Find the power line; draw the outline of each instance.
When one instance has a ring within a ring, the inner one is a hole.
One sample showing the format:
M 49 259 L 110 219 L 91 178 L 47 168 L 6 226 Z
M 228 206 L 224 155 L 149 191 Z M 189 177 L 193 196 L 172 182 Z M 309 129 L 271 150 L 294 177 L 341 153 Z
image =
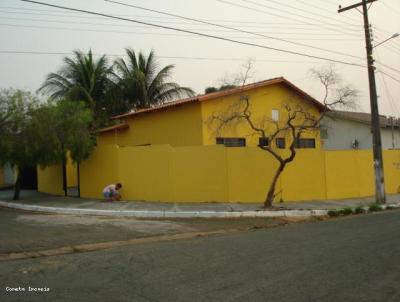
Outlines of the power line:
M 240 22 L 236 22 L 237 23 L 250 24 L 254 25 L 241 25 L 241 27 L 262 28 L 268 28 L 275 27 L 288 29 L 303 30 L 315 30 L 314 26 L 318 28 L 322 24 L 314 24 L 311 26 L 304 24 L 283 23 L 249 22 L 244 21 Z M 81 16 L 83 15 L 58 14 L 22 12 L 17 12 L 7 11 L 1 10 L 0 6 L 0 13 L 19 15 L 45 16 L 54 17 L 79 18 L 79 19 L 83 18 L 88 19 L 105 20 L 101 17 Z M 184 24 L 187 25 L 196 24 L 198 23 L 189 23 L 165 21 L 156 21 L 160 23 L 171 24 L 180 24 L 180 25 Z M 160 19 L 164 19 L 168 20 L 175 19 L 179 19 L 177 18 L 153 17 L 136 15 L 141 18 Z M 233 21 L 220 20 L 217 22 L 234 23 Z M 305 26 L 307 27 L 298 27 L 299 25 Z M 209 21 L 211 20 L 202 19 L 205 21 Z M 358 31 L 357 29 L 353 31 Z
M 385 75 L 381 73 L 379 73 L 380 76 L 383 82 L 384 86 L 386 90 L 387 97 L 389 101 L 389 104 L 392 109 L 392 111 L 396 111 L 398 116 L 399 116 L 399 111 L 397 105 L 393 100 L 389 90 L 385 79 Z M 379 53 L 376 53 L 377 58 L 380 60 L 380 56 Z
M 222 61 L 236 61 L 247 62 L 249 59 L 237 58 L 230 58 L 212 57 L 190 56 L 192 57 L 186 56 L 163 56 L 157 55 L 157 58 L 166 59 L 171 59 L 194 60 L 199 60 Z M 0 54 L 21 54 L 44 55 L 72 55 L 72 52 L 56 52 L 34 51 L 28 51 L 6 50 L 0 50 Z M 256 59 L 251 61 L 260 62 L 265 62 L 288 63 L 302 63 L 300 64 L 309 63 L 319 63 L 316 61 L 302 61 L 280 60 Z M 125 57 L 127 54 L 102 54 L 92 53 L 93 56 L 102 56 L 104 55 L 114 57 Z
M 6 20 L 21 21 L 44 22 L 51 23 L 72 24 L 77 25 L 75 24 L 88 25 L 102 26 L 123 27 L 127 27 L 132 28 L 132 25 L 115 24 L 107 23 L 99 23 L 76 21 L 51 20 L 45 19 L 38 19 L 22 18 L 4 17 L 6 18 L 1 18 Z M 235 30 L 226 30 L 204 29 L 200 28 L 194 29 L 186 28 L 184 29 L 190 30 L 213 31 L 213 32 L 217 31 L 222 32 L 235 32 Z M 255 32 L 254 35 L 268 39 L 275 39 L 282 40 L 286 41 L 287 40 L 272 37 L 264 35 L 260 32 Z M 301 35 L 302 33 L 285 32 L 281 32 L 277 34 L 287 35 L 292 34 Z M 135 28 L 148 28 L 148 26 L 135 26 Z M 328 34 L 323 33 L 317 34 L 310 34 L 313 35 L 321 35 L 325 36 Z M 293 42 L 299 45 L 303 45 L 305 44 Z M 318 49 L 318 48 L 311 46 L 314 49 Z M 332 52 L 334 51 L 327 50 L 326 51 Z M 310 35 L 309 32 L 305 34 Z M 354 56 L 358 59 L 359 57 Z M 330 35 L 335 35 L 334 33 Z
M 216 1 L 234 6 L 243 8 L 255 11 L 259 13 L 276 16 L 285 19 L 295 20 L 298 22 L 302 22 L 306 24 L 310 23 L 305 21 L 304 21 L 279 14 L 270 12 L 271 11 L 260 10 L 259 8 L 255 8 L 247 6 L 234 3 L 230 1 L 222 0 L 216 0 Z M 258 3 L 253 1 L 247 0 L 241 0 L 244 2 L 263 7 L 265 7 L 272 10 L 282 11 L 286 13 L 287 13 L 287 11 Z M 327 29 L 331 31 L 334 31 L 346 34 L 349 34 L 347 33 L 342 31 L 336 28 L 340 26 L 340 24 L 333 26 L 321 25 L 321 27 L 325 27 Z M 309 20 L 318 20 L 314 18 L 309 18 L 305 16 L 300 15 L 289 12 L 289 15 L 301 16 L 299 17 Z M 321 19 L 317 21 L 321 22 Z
M 45 29 L 56 30 L 71 31 L 86 32 L 107 33 L 126 34 L 130 34 L 160 36 L 164 36 L 169 37 L 167 36 L 182 37 L 193 37 L 193 35 L 189 34 L 166 33 L 154 32 L 139 32 L 129 31 L 107 30 L 94 29 L 80 28 L 58 27 L 51 26 L 27 25 L 10 24 L 4 23 L 0 23 L 0 26 L 15 27 L 19 28 L 36 29 Z M 321 41 L 325 40 L 332 41 L 334 40 L 339 41 L 352 41 L 354 40 L 335 39 L 329 38 L 331 39 L 317 39 L 319 38 L 297 39 L 294 40 L 310 40 Z M 241 39 L 252 39 L 250 40 L 259 39 L 266 39 L 261 37 L 255 38 L 251 38 L 247 36 L 246 37 L 236 36 L 224 36 L 224 38 Z
M 400 73 L 400 70 L 392 67 L 386 64 L 379 62 L 381 61 L 375 60 L 375 62 L 382 66 L 398 73 Z
M 387 39 L 387 38 L 392 36 L 395 33 L 382 29 L 379 28 L 375 26 L 372 28 L 378 32 L 379 33 L 374 33 L 375 36 L 381 40 Z M 395 39 L 393 39 L 387 42 L 391 44 L 391 45 L 395 45 L 400 46 L 400 41 Z
M 389 104 L 393 112 L 394 112 L 398 115 L 396 116 L 400 116 L 400 113 L 396 103 L 392 97 L 392 96 L 388 87 L 387 83 L 385 79 L 385 75 L 381 73 L 379 73 L 381 77 L 386 93 L 388 101 L 389 99 Z
M 286 3 L 284 4 L 278 1 L 274 0 L 263 0 L 266 2 L 272 2 L 277 4 L 281 6 L 287 7 L 295 10 L 300 11 L 313 16 L 320 16 L 320 17 L 329 19 L 337 21 L 337 19 L 330 16 L 320 14 L 315 12 L 311 12 L 308 10 L 303 9 L 293 6 L 286 4 Z M 349 23 L 345 22 L 341 22 L 339 23 L 344 23 L 348 25 L 355 26 L 360 26 L 357 24 Z
M 258 44 L 240 41 L 222 37 L 208 34 L 200 33 L 192 31 L 166 26 L 154 24 L 147 22 L 140 21 L 132 19 L 117 17 L 111 15 L 100 13 L 79 9 L 56 5 L 45 3 L 29 0 L 19 0 L 25 2 L 52 7 L 73 11 L 102 16 L 115 19 L 142 24 L 154 27 L 162 28 L 175 31 L 183 32 L 191 34 L 219 40 L 233 43 L 243 45 L 251 46 L 290 54 L 295 55 L 327 61 L 337 63 L 360 67 L 365 67 L 364 65 L 348 62 L 322 57 L 311 55 L 304 53 L 297 52 L 276 48 Z
M 311 7 L 318 10 L 330 13 L 332 13 L 332 11 L 323 7 L 313 4 L 311 5 L 310 3 L 303 0 L 297 0 L 297 2 L 300 2 L 309 7 Z M 345 18 L 353 22 L 359 23 L 359 20 L 351 18 L 347 16 L 342 16 Z M 325 1 L 326 0 L 321 0 L 324 1 L 324 5 L 326 4 Z M 336 13 L 336 10 L 335 11 Z
M 400 79 L 398 79 L 395 77 L 381 70 L 379 70 L 377 71 L 387 76 L 393 80 L 399 83 L 400 83 Z
M 380 2 L 387 8 L 387 9 L 400 15 L 400 10 L 398 10 L 392 6 L 388 4 L 383 1 Z
M 379 46 L 385 48 L 393 53 L 397 54 L 395 55 L 400 55 L 400 49 L 397 48 L 391 45 L 383 45 Z
M 74 18 L 97 19 L 102 19 L 103 21 L 104 17 L 85 16 L 81 14 L 74 14 L 71 12 L 65 12 L 68 14 L 54 14 L 55 10 L 48 10 L 34 9 L 11 7 L 1 7 L 0 5 L 0 9 L 10 9 L 17 10 L 17 12 L 2 11 L 6 13 L 23 14 L 41 15 L 50 16 L 56 16 Z M 239 20 L 217 19 L 202 19 L 205 21 L 215 22 L 230 23 L 239 24 L 237 23 L 246 24 L 251 24 L 271 26 L 271 25 L 288 26 L 288 27 L 300 25 L 305 26 L 312 26 L 319 27 L 319 29 L 321 25 L 329 25 L 336 26 L 339 24 L 331 24 L 326 22 L 303 24 L 305 23 L 299 23 L 277 22 L 263 22 L 247 21 Z M 178 18 L 165 17 L 159 16 L 123 14 L 118 14 L 114 16 L 119 16 L 123 17 L 125 16 L 143 18 L 158 19 L 173 20 Z M 38 12 L 48 12 L 52 14 L 38 14 L 22 12 L 18 12 L 18 10 Z M 164 23 L 168 22 L 162 21 Z
M 392 51 L 398 53 L 396 54 L 400 54 L 400 48 L 398 47 L 398 43 L 395 42 L 398 42 L 394 39 L 388 41 L 386 41 L 388 42 L 383 44 L 379 47 L 383 47 L 388 49 Z M 374 35 L 378 38 L 377 39 L 382 41 L 387 40 L 386 36 L 392 36 L 389 34 L 384 34 L 384 36 L 379 33 Z
M 146 8 L 139 6 L 123 3 L 118 1 L 110 0 L 104 0 L 104 1 L 121 5 L 135 8 L 147 11 L 153 12 L 164 15 L 171 16 L 186 20 L 193 21 L 200 23 L 217 27 L 231 30 L 243 33 L 249 34 L 283 42 L 308 48 L 316 49 L 327 52 L 338 54 L 344 56 L 352 57 L 358 59 L 363 60 L 363 58 L 337 51 L 322 48 L 297 42 L 295 42 L 277 37 L 269 36 L 262 34 L 248 31 L 228 26 L 218 24 L 205 21 L 199 19 L 191 18 L 183 16 L 165 12 L 157 10 Z

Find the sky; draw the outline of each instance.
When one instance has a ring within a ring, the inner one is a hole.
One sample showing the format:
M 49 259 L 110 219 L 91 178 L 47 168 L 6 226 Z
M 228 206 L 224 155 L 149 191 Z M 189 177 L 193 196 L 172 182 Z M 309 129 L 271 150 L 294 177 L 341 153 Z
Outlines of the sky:
M 344 83 L 351 85 L 360 91 L 358 111 L 370 112 L 363 19 L 362 14 L 355 9 L 338 14 L 338 6 L 346 7 L 360 0 L 180 0 L 114 0 L 135 7 L 99 0 L 37 0 L 46 3 L 117 16 L 150 24 L 221 37 L 235 42 L 206 37 L 184 32 L 64 10 L 16 0 L 0 0 L 0 88 L 11 87 L 33 91 L 37 90 L 50 72 L 57 72 L 62 65 L 64 57 L 70 56 L 75 49 L 86 52 L 90 49 L 97 55 L 107 54 L 111 64 L 116 57 L 123 57 L 126 47 L 147 54 L 154 49 L 160 66 L 174 64 L 173 80 L 183 86 L 190 87 L 200 94 L 209 86 L 220 86 L 223 81 L 242 71 L 247 61 L 252 60 L 252 82 L 283 76 L 303 90 L 318 99 L 322 99 L 323 91 L 321 85 L 310 74 L 310 68 L 318 69 L 331 65 L 341 76 Z M 373 48 L 377 71 L 376 77 L 380 114 L 400 117 L 400 36 Z M 400 0 L 377 0 L 370 6 L 369 13 L 374 46 L 400 31 Z M 154 12 L 148 9 L 225 26 L 225 28 Z M 258 45 L 244 45 L 238 42 Z

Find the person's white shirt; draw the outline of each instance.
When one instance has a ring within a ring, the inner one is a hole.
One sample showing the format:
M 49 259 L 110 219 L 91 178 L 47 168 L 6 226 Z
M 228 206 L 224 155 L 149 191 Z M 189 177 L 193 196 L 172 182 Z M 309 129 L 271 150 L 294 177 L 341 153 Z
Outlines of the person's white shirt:
M 115 184 L 111 184 L 107 186 L 103 189 L 103 193 L 107 192 L 111 192 L 115 193 L 117 191 L 116 186 Z

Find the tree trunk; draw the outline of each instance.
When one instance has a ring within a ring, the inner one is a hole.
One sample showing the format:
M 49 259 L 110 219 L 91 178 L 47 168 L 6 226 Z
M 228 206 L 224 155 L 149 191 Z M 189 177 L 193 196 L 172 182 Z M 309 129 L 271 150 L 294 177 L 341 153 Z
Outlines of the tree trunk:
M 81 190 L 80 173 L 80 162 L 77 162 L 77 173 L 78 189 L 78 195 L 79 199 L 81 196 L 81 192 L 80 194 Z
M 266 199 L 264 202 L 264 208 L 272 208 L 273 201 L 274 197 L 277 180 L 278 180 L 286 165 L 286 163 L 280 163 L 280 164 L 276 172 L 275 173 L 273 180 L 268 191 Z
M 13 200 L 19 200 L 21 188 L 22 178 L 22 168 L 18 167 L 17 170 L 17 177 L 16 181 L 14 185 L 14 193 Z
M 62 174 L 63 186 L 64 194 L 65 196 L 69 195 L 67 193 L 67 172 L 66 167 L 67 163 L 65 157 L 63 157 L 62 162 Z

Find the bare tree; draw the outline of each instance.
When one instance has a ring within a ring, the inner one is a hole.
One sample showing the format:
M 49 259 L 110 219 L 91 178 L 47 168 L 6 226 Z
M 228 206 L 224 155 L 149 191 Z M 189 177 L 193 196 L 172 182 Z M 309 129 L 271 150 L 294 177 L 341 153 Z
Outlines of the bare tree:
M 345 106 L 349 104 L 355 104 L 359 92 L 348 85 L 341 87 L 341 80 L 332 67 L 324 69 L 311 71 L 315 78 L 319 80 L 324 90 L 324 95 L 318 114 L 313 113 L 299 102 L 292 99 L 285 100 L 282 106 L 282 118 L 276 119 L 271 118 L 265 113 L 253 112 L 251 98 L 243 91 L 236 102 L 232 103 L 226 111 L 213 114 L 210 119 L 210 124 L 216 131 L 218 135 L 228 127 L 235 127 L 240 124 L 244 124 L 248 126 L 250 130 L 250 135 L 256 135 L 261 138 L 258 147 L 272 155 L 278 162 L 278 167 L 269 186 L 264 203 L 264 208 L 271 208 L 274 200 L 277 181 L 287 165 L 295 159 L 300 141 L 304 134 L 319 134 L 321 121 L 327 112 L 338 106 Z M 283 136 L 287 140 L 289 152 L 283 152 L 278 147 L 277 139 Z M 252 64 L 249 64 L 244 74 L 243 87 Z

